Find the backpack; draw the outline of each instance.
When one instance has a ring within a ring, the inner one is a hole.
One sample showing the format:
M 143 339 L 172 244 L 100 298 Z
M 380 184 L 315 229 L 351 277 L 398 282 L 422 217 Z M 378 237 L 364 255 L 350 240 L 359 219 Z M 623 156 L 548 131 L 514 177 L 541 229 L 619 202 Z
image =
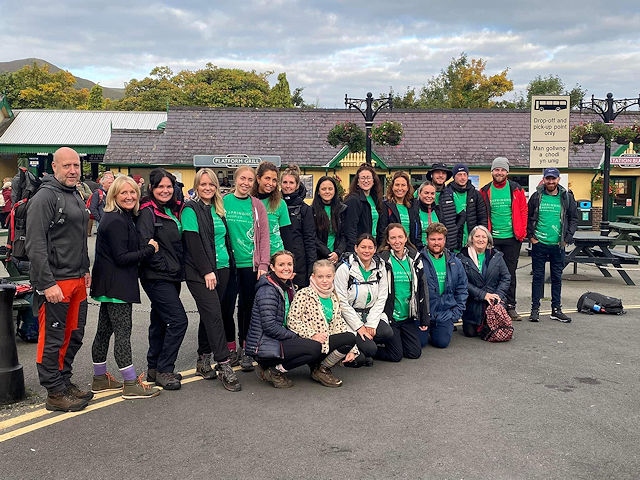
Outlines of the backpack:
M 485 322 L 479 333 L 480 339 L 490 342 L 505 342 L 511 340 L 513 335 L 514 330 L 511 319 L 503 304 L 491 304 L 487 306 L 485 316 Z
M 19 260 L 28 260 L 25 247 L 26 241 L 26 225 L 28 201 L 30 200 L 39 188 L 47 188 L 56 193 L 56 213 L 49 226 L 51 228 L 56 225 L 64 223 L 64 218 L 65 202 L 63 194 L 50 184 L 41 185 L 42 182 L 24 167 L 19 167 L 19 171 L 14 182 L 15 187 L 16 201 L 12 207 L 8 220 L 7 261 L 14 257 Z
M 85 204 L 87 209 L 88 210 L 90 211 L 91 202 L 93 195 L 97 192 L 99 198 L 98 202 L 98 206 L 99 204 L 104 202 L 104 191 L 100 188 L 87 197 Z M 95 220 L 94 214 L 90 214 L 90 218 L 91 220 Z
M 369 277 L 369 281 L 360 281 L 350 274 L 349 275 L 347 285 L 347 291 L 354 283 L 357 285 L 371 285 L 379 283 L 382 276 L 382 271 L 385 269 L 384 264 L 380 258 L 376 254 L 372 259 L 376 266 L 376 274 L 375 278 Z M 346 264 L 349 268 L 350 273 L 351 263 L 349 262 L 350 252 L 344 252 L 340 262 Z
M 592 314 L 596 313 L 621 315 L 626 313 L 623 307 L 621 299 L 604 295 L 596 292 L 585 292 L 579 299 L 577 303 L 577 310 L 581 313 L 585 313 Z

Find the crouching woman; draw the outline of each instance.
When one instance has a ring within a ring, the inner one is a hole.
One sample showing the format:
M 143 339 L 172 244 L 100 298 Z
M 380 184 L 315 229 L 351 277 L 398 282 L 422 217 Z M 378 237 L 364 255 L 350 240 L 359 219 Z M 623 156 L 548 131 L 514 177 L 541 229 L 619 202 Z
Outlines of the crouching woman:
M 342 386 L 342 380 L 333 375 L 331 368 L 343 360 L 349 362 L 354 360 L 358 354 L 355 335 L 349 331 L 341 313 L 340 304 L 334 288 L 335 267 L 329 259 L 322 259 L 314 262 L 311 276 L 309 280 L 310 286 L 302 289 L 296 294 L 290 308 L 287 321 L 289 329 L 295 332 L 301 337 L 310 339 L 320 343 L 322 350 L 321 361 L 312 369 L 311 377 L 318 382 L 327 387 L 338 387 Z
M 246 341 L 246 353 L 255 359 L 258 365 L 257 372 L 259 378 L 270 383 L 276 388 L 288 388 L 294 385 L 286 374 L 290 370 L 306 364 L 312 366 L 318 363 L 322 346 L 320 342 L 300 337 L 287 327 L 286 318 L 295 294 L 292 279 L 294 275 L 294 264 L 293 253 L 286 251 L 278 251 L 273 254 L 270 261 L 269 272 L 258 280 L 249 328 Z

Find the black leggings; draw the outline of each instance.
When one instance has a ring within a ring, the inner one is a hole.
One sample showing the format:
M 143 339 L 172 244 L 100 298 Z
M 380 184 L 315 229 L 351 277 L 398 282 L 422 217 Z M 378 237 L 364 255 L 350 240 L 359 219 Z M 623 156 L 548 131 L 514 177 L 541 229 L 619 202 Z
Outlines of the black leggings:
M 132 365 L 131 335 L 132 329 L 132 303 L 122 303 L 102 302 L 100 306 L 96 334 L 92 346 L 92 359 L 94 363 L 102 363 L 106 362 L 111 336 L 114 335 L 114 357 L 119 368 L 122 369 Z
M 297 337 L 292 339 L 288 339 L 280 341 L 284 355 L 284 359 L 274 358 L 264 358 L 258 357 L 257 360 L 260 365 L 264 367 L 272 367 L 281 363 L 286 370 L 291 370 L 295 368 L 306 364 L 311 365 L 317 364 L 321 356 L 321 350 L 322 344 L 313 340 Z
M 252 267 L 238 268 L 235 273 L 230 275 L 225 293 L 220 296 L 223 320 L 227 343 L 236 341 L 236 332 L 233 314 L 236 306 L 236 299 L 238 306 L 237 314 L 239 347 L 243 347 L 250 323 L 252 309 L 255 297 L 255 288 L 257 281 L 257 272 Z
M 343 332 L 345 333 L 333 334 L 329 336 L 329 353 L 336 350 L 342 354 L 347 354 L 352 349 L 356 342 L 355 335 L 349 332 Z M 320 360 L 322 360 L 329 354 L 322 354 Z

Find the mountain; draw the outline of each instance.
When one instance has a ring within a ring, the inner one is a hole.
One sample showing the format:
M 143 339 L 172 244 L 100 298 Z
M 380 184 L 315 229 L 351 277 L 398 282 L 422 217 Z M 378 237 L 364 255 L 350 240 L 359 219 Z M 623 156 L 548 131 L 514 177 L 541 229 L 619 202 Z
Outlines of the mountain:
M 0 74 L 17 71 L 25 66 L 31 66 L 34 62 L 40 66 L 47 65 L 50 72 L 55 73 L 61 70 L 60 68 L 44 60 L 36 58 L 26 58 L 28 59 L 23 59 L 6 62 L 0 62 Z M 124 95 L 124 88 L 111 88 L 102 86 L 104 98 L 111 98 L 112 100 L 121 99 Z M 87 88 L 89 91 L 96 84 L 91 81 L 74 75 L 76 79 L 76 86 L 78 89 Z

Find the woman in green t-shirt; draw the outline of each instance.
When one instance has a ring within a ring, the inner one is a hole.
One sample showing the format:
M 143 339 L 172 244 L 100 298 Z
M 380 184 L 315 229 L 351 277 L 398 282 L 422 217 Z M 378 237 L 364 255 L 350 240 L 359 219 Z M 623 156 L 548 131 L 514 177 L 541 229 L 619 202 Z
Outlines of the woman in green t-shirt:
M 262 201 L 267 211 L 270 234 L 270 254 L 283 250 L 284 246 L 281 233 L 282 228 L 290 225 L 291 223 L 287 206 L 281 195 L 278 185 L 278 169 L 272 162 L 261 162 L 256 171 L 256 180 L 252 188 L 251 194 Z
M 195 300 L 200 317 L 198 333 L 198 357 L 195 374 L 207 379 L 220 378 L 225 389 L 238 392 L 241 387 L 230 361 L 230 351 L 227 345 L 221 310 L 220 297 L 224 297 L 229 281 L 232 256 L 222 197 L 219 192 L 218 178 L 210 168 L 203 168 L 196 173 L 193 186 L 194 196 L 193 200 L 186 202 L 181 214 L 181 218 L 185 248 L 185 274 L 187 286 Z M 216 364 L 215 371 L 211 366 L 212 352 Z
M 418 210 L 413 207 L 414 202 L 419 202 L 413 196 L 413 189 L 409 174 L 403 171 L 397 171 L 393 176 L 387 187 L 386 197 L 384 202 L 388 219 L 388 223 L 400 223 L 408 234 L 410 243 L 414 245 L 418 245 L 420 232 L 420 223 L 418 217 Z
M 417 238 L 417 243 L 415 245 L 418 251 L 422 250 L 426 244 L 426 229 L 430 224 L 440 222 L 441 215 L 439 207 L 436 203 L 436 186 L 430 181 L 426 181 L 418 187 L 418 201 L 414 203 L 414 208 L 417 213 L 417 218 L 420 233 Z
M 338 185 L 335 178 L 328 176 L 323 176 L 318 181 L 316 185 L 312 206 L 316 230 L 316 249 L 318 258 L 321 259 L 325 258 L 336 264 L 342 254 L 345 250 L 346 246 L 343 228 L 345 214 L 347 207 L 342 202 L 338 193 Z
M 385 305 L 385 312 L 394 333 L 392 338 L 384 342 L 384 347 L 378 347 L 375 358 L 388 361 L 397 362 L 403 358 L 418 359 L 421 355 L 421 350 L 428 342 L 426 328 L 429 324 L 428 301 L 428 289 L 424 279 L 422 262 L 416 249 L 408 240 L 404 226 L 398 223 L 392 223 L 386 228 L 384 241 L 379 256 L 385 261 L 390 292 Z

